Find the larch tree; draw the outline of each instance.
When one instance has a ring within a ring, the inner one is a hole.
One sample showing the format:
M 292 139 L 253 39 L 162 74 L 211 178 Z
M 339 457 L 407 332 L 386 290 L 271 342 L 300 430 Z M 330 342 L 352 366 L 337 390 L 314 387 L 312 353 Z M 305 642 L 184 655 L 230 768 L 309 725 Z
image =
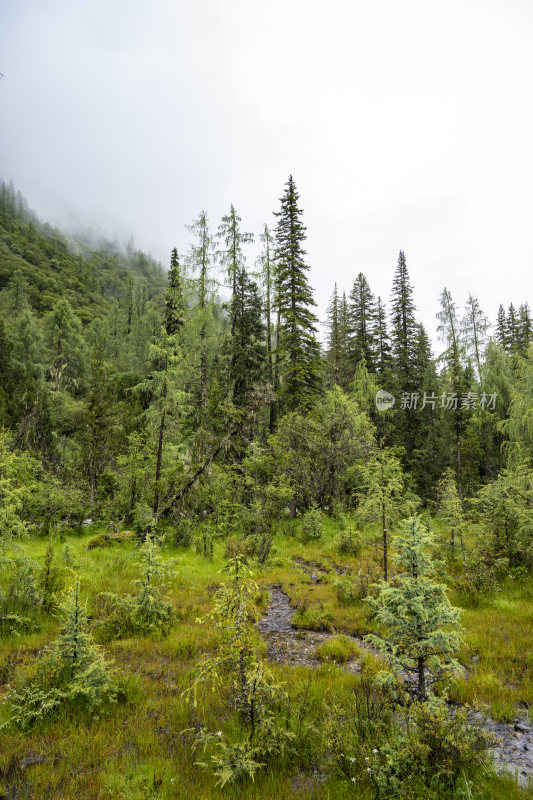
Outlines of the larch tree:
M 217 258 L 225 269 L 229 287 L 231 291 L 230 313 L 231 319 L 231 331 L 233 334 L 238 277 L 245 268 L 245 257 L 243 251 L 243 245 L 254 241 L 254 234 L 241 231 L 241 218 L 232 204 L 228 215 L 223 216 L 218 231 L 218 239 L 224 243 L 224 249 L 217 251 Z
M 383 554 L 383 578 L 387 582 L 389 573 L 388 565 L 389 561 L 389 541 L 391 529 L 403 518 L 414 512 L 416 505 L 415 499 L 407 495 L 405 481 L 405 474 L 400 462 L 391 450 L 384 448 L 379 448 L 361 471 L 361 488 L 357 495 L 358 499 L 357 516 L 363 522 L 369 522 L 379 526 L 381 537 L 381 543 Z
M 264 306 L 266 329 L 266 349 L 267 377 L 269 385 L 274 388 L 273 343 L 272 338 L 273 330 L 272 315 L 274 303 L 275 271 L 274 251 L 275 245 L 274 238 L 266 222 L 259 237 L 263 244 L 263 248 L 258 258 L 259 272 L 264 293 Z M 275 418 L 275 403 L 273 398 L 269 404 L 269 431 L 273 433 Z
M 482 357 L 487 343 L 490 326 L 489 320 L 482 310 L 478 300 L 470 292 L 469 294 L 465 309 L 465 313 L 460 323 L 460 328 L 463 342 L 467 356 L 474 360 L 477 370 L 477 375 L 479 380 L 481 379 L 482 363 Z
M 191 244 L 187 260 L 187 264 L 194 276 L 192 286 L 197 298 L 197 306 L 195 310 L 195 324 L 198 330 L 199 342 L 200 404 L 200 415 L 203 422 L 205 418 L 208 396 L 208 333 L 211 316 L 211 305 L 213 284 L 210 272 L 215 256 L 215 241 L 209 230 L 208 219 L 205 212 L 201 211 L 198 218 L 187 228 L 195 236 L 195 242 Z

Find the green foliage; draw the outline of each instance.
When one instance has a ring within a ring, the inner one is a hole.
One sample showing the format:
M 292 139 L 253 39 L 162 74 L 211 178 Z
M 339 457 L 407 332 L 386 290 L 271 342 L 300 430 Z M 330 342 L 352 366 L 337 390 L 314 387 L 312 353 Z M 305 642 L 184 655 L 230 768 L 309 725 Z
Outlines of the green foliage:
M 280 397 L 282 408 L 291 411 L 301 408 L 310 408 L 320 391 L 320 351 L 316 336 L 316 317 L 312 310 L 315 304 L 306 274 L 309 268 L 304 261 L 305 252 L 303 245 L 306 229 L 301 220 L 302 211 L 298 206 L 299 197 L 293 178 L 289 176 L 281 203 L 276 230 L 276 294 L 275 303 L 279 313 L 278 341 L 276 350 L 280 373 Z
M 529 570 L 533 562 L 533 539 L 531 535 L 533 528 L 533 474 L 530 470 L 512 471 L 502 470 L 495 481 L 480 489 L 473 503 L 475 513 L 481 528 L 483 548 L 491 552 L 493 561 L 503 558 L 507 559 L 511 567 L 523 566 Z
M 446 523 L 450 533 L 450 547 L 451 559 L 453 560 L 455 556 L 455 537 L 459 537 L 464 564 L 465 560 L 465 550 L 463 532 L 464 534 L 465 520 L 462 505 L 461 497 L 460 497 L 453 470 L 447 468 L 438 484 L 439 498 L 439 514 Z
M 371 594 L 376 595 L 376 583 L 379 579 L 380 571 L 378 564 L 371 560 L 366 560 L 358 567 L 357 571 L 348 571 L 346 575 L 338 579 L 335 584 L 336 594 L 339 602 L 343 605 L 351 605 L 356 604 Z
M 366 598 L 386 632 L 384 638 L 371 633 L 366 639 L 376 646 L 390 663 L 403 690 L 420 700 L 425 700 L 434 685 L 459 667 L 455 657 L 461 642 L 459 631 L 459 609 L 453 607 L 448 599 L 445 586 L 436 582 L 431 578 L 434 567 L 429 549 L 433 543 L 433 536 L 416 516 L 408 519 L 395 539 L 396 552 L 395 563 L 401 570 L 390 585 L 383 583 L 378 596 Z M 382 678 L 384 683 L 391 684 L 391 673 L 383 673 Z M 402 675 L 407 676 L 404 682 Z
M 355 556 L 359 555 L 361 548 L 361 540 L 359 535 L 354 532 L 352 528 L 341 532 L 338 548 L 341 555 L 351 555 Z
M 57 599 L 59 591 L 62 589 L 63 583 L 62 571 L 54 562 L 53 532 L 50 526 L 48 543 L 43 566 L 38 576 L 38 584 L 41 596 L 41 604 L 44 609 L 48 611 L 55 610 L 58 603 Z
M 493 739 L 478 727 L 469 724 L 466 709 L 461 709 L 451 716 L 444 700 L 434 698 L 428 703 L 416 703 L 411 707 L 409 715 L 410 727 L 404 732 L 398 732 L 379 748 L 373 748 L 365 759 L 368 776 L 378 798 L 386 798 L 400 794 L 404 797 L 417 797 L 422 787 L 430 788 L 435 792 L 451 791 L 460 781 L 469 791 L 488 762 L 488 748 L 494 744 Z
M 325 641 L 315 649 L 315 657 L 322 661 L 329 661 L 337 663 L 344 663 L 354 658 L 360 654 L 360 649 L 354 640 L 344 635 L 337 635 Z
M 166 595 L 169 574 L 169 570 L 162 558 L 159 545 L 149 533 L 139 548 L 139 564 L 140 576 L 132 583 L 136 592 L 121 597 L 111 593 L 101 593 L 96 600 L 103 608 L 104 617 L 99 626 L 107 636 L 122 637 L 135 634 L 164 634 L 168 632 L 172 619 L 172 607 Z
M 25 731 L 31 728 L 36 724 L 57 714 L 60 708 L 82 709 L 92 713 L 116 701 L 118 694 L 112 670 L 89 632 L 86 610 L 80 599 L 78 580 L 75 586 L 71 587 L 61 608 L 63 619 L 63 630 L 55 641 L 30 668 L 19 673 L 7 697 L 11 713 L 8 723 Z
M 302 521 L 302 541 L 305 543 L 321 541 L 323 532 L 323 523 L 321 511 L 318 508 L 314 507 L 304 514 Z
M 204 654 L 196 665 L 192 685 L 185 691 L 188 697 L 192 696 L 196 708 L 199 687 L 206 682 L 211 683 L 212 691 L 223 691 L 229 689 L 231 701 L 245 725 L 246 736 L 236 743 L 228 742 L 221 731 L 215 734 L 200 730 L 195 744 L 211 751 L 210 761 L 198 763 L 212 769 L 220 786 L 239 781 L 246 776 L 253 778 L 256 771 L 274 757 L 282 754 L 293 737 L 279 716 L 279 708 L 285 696 L 281 689 L 275 682 L 271 673 L 258 656 L 257 647 L 248 625 L 249 616 L 253 613 L 253 602 L 258 593 L 258 588 L 241 555 L 236 555 L 224 570 L 228 573 L 228 579 L 215 595 L 213 609 L 200 622 L 213 621 L 220 635 L 220 643 L 215 652 Z
M 386 581 L 388 574 L 388 546 L 389 532 L 401 518 L 413 513 L 417 505 L 417 498 L 407 491 L 405 475 L 399 459 L 389 450 L 384 448 L 376 451 L 372 458 L 360 470 L 360 479 L 361 487 L 357 493 L 358 505 L 356 515 L 361 522 L 371 522 L 379 525 L 381 530 L 381 539 L 383 551 L 383 574 Z
M 0 550 L 10 539 L 22 537 L 28 532 L 29 523 L 26 518 L 26 511 L 36 486 L 36 480 L 41 470 L 38 462 L 26 453 L 20 453 L 12 449 L 9 434 L 4 429 L 0 429 Z

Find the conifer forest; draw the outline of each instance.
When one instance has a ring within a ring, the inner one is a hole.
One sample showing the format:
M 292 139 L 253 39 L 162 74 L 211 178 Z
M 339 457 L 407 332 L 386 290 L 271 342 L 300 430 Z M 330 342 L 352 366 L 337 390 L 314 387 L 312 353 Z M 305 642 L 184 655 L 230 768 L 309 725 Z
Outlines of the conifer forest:
M 5 797 L 310 797 L 521 797 L 533 772 L 531 742 L 533 607 L 533 327 L 526 297 L 490 319 L 472 293 L 462 310 L 444 287 L 438 319 L 443 352 L 437 359 L 418 316 L 405 252 L 391 266 L 391 301 L 375 297 L 365 275 L 357 274 L 351 287 L 332 286 L 325 343 L 320 342 L 306 259 L 304 213 L 294 178 L 288 176 L 272 226 L 263 225 L 256 264 L 246 264 L 245 249 L 252 239 L 233 204 L 217 226 L 201 211 L 188 227 L 190 249 L 169 254 L 168 270 L 140 251 L 91 246 L 41 222 L 13 186 L 0 185 L 1 281 L 0 585 L 2 789 Z
M 197 4 L 153 4 L 196 24 L 172 45 L 192 82 L 179 121 L 168 103 L 168 131 L 154 116 L 148 137 L 142 103 L 163 104 L 171 80 L 149 64 L 160 56 L 134 37 L 137 13 L 145 20 L 142 36 L 166 48 L 175 31 L 135 4 L 120 33 L 95 23 L 123 3 L 91 11 L 52 1 L 52 20 L 59 7 L 68 27 L 85 10 L 85 30 L 119 66 L 131 116 L 118 134 L 112 124 L 124 98 L 107 94 L 109 120 L 91 112 L 90 92 L 80 84 L 86 149 L 74 147 L 79 98 L 51 85 L 46 59 L 38 92 L 58 98 L 54 107 L 35 106 L 35 125 L 25 131 L 53 147 L 55 117 L 67 128 L 46 182 L 26 145 L 14 111 L 7 112 L 0 147 L 17 153 L 8 129 L 16 130 L 28 167 L 0 165 L 0 800 L 528 800 L 533 791 L 533 286 L 527 252 L 518 282 L 512 261 L 469 273 L 470 241 L 445 242 L 442 230 L 477 214 L 498 254 L 504 234 L 483 215 L 493 202 L 510 248 L 532 198 L 504 196 L 497 165 L 513 163 L 512 147 L 492 150 L 483 167 L 495 184 L 486 209 L 455 199 L 448 210 L 445 177 L 421 168 L 439 187 L 416 198 L 405 185 L 405 215 L 392 194 L 383 207 L 368 193 L 368 217 L 336 194 L 351 167 L 334 161 L 346 144 L 332 79 L 340 27 L 329 44 L 315 18 L 320 2 L 274 7 L 292 35 L 301 23 L 310 38 L 305 63 L 269 48 L 268 71 L 289 63 L 305 99 L 278 81 L 279 97 L 261 95 L 262 128 L 253 126 L 242 85 L 265 69 L 263 41 L 282 41 L 265 11 L 233 0 L 206 4 L 219 21 L 224 51 Z M 174 202 L 175 245 L 149 248 L 146 235 L 110 236 L 47 211 L 47 196 L 81 209 L 94 166 L 89 143 L 103 133 L 113 154 L 127 154 L 130 182 L 119 177 L 97 175 L 102 207 L 121 190 L 125 212 L 153 204 L 154 239 L 161 235 L 155 215 Z M 290 120 L 300 107 L 321 115 L 318 133 L 336 128 L 327 161 L 312 150 L 316 129 L 301 137 Z M 228 189 L 214 163 L 239 171 L 232 155 L 256 138 L 262 148 L 257 169 Z M 396 100 L 387 94 L 388 123 L 358 115 L 356 128 L 376 136 L 375 166 L 384 160 Z M 0 106 L 9 109 L 20 66 L 14 44 L 0 64 Z M 431 73 L 470 86 L 474 62 L 460 75 L 432 60 L 439 26 L 424 53 Z M 488 19 L 516 24 L 498 0 L 472 17 L 481 44 Z M 159 145 L 168 162 L 158 176 L 160 196 L 145 181 L 143 159 L 155 158 Z M 241 43 L 248 60 L 238 60 L 229 23 L 238 16 L 258 50 Z M 148 78 L 128 83 L 126 51 L 130 34 Z M 33 0 L 8 13 L 14 42 L 27 23 L 29 6 L 44 21 Z M 333 7 L 369 26 L 375 10 L 334 0 Z M 207 111 L 195 92 L 210 73 L 217 100 Z M 266 140 L 274 142 L 280 125 L 287 148 L 274 170 Z M 419 61 L 398 67 L 415 88 L 425 78 Z M 61 79 L 78 81 L 76 46 L 72 43 Z M 101 90 L 115 75 L 94 60 L 89 73 Z M 180 217 L 201 189 L 214 208 Z M 406 0 L 407 18 L 430 27 L 427 9 Z M 240 123 L 226 130 L 221 106 L 233 97 Z M 429 93 L 415 150 L 433 123 Z M 431 238 L 443 254 L 419 268 Z M 460 124 L 470 165 L 477 159 L 467 128 Z M 372 28 L 373 42 L 395 38 L 386 27 Z M 251 196 L 270 204 L 261 225 Z M 515 4 L 525 32 L 533 26 L 528 10 Z M 368 68 L 370 85 L 382 78 L 377 58 Z M 315 167 L 319 176 L 341 174 L 333 184 L 308 178 Z M 402 120 L 392 123 L 402 161 Z M 434 168 L 446 149 L 436 137 Z M 193 115 L 202 112 L 209 121 L 200 132 Z M 68 194 L 64 180 L 69 170 L 77 191 Z M 497 137 L 506 133 L 490 107 Z M 453 0 L 441 25 L 454 22 Z M 236 150 L 228 149 L 228 130 L 236 135 Z M 359 143 L 349 157 L 363 164 Z M 402 96 L 392 69 L 386 77 Z M 223 85 L 230 66 L 236 84 Z M 517 37 L 515 51 L 530 59 Z M 361 236 L 360 251 L 346 246 Z M 444 98 L 438 79 L 430 89 Z

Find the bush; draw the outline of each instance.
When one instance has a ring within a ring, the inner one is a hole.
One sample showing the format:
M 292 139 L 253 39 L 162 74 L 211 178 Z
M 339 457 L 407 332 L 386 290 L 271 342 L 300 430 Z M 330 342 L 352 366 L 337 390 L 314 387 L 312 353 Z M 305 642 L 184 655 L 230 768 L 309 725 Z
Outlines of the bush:
M 302 540 L 304 543 L 320 541 L 323 533 L 323 523 L 322 514 L 318 508 L 313 508 L 304 514 L 302 522 Z
M 366 758 L 368 774 L 378 797 L 403 796 L 414 796 L 420 787 L 424 786 L 435 791 L 453 789 L 460 778 L 470 780 L 479 777 L 479 771 L 488 761 L 487 750 L 495 744 L 493 738 L 478 727 L 467 724 L 467 710 L 463 709 L 451 715 L 443 699 L 432 698 L 431 703 L 416 703 L 411 710 L 411 729 L 399 731 L 379 748 L 374 748 Z M 413 787 L 414 793 L 409 792 L 409 787 Z
M 348 574 L 338 580 L 335 585 L 337 597 L 340 604 L 345 605 L 356 604 L 368 596 L 377 594 L 377 587 L 376 583 L 381 575 L 381 571 L 378 565 L 371 561 L 366 561 L 355 574 Z
M 351 529 L 348 530 L 341 533 L 339 544 L 339 552 L 343 555 L 349 555 L 358 556 L 361 550 L 361 544 L 360 537 Z

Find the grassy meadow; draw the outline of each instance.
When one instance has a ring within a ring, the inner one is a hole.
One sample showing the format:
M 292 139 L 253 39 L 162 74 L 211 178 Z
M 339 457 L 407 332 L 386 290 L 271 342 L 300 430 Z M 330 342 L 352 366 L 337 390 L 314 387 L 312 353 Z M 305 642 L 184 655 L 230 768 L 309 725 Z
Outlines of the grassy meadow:
M 272 663 L 274 677 L 286 689 L 300 743 L 297 755 L 290 752 L 258 772 L 254 782 L 248 780 L 219 789 L 209 770 L 197 765 L 203 754 L 194 748 L 191 733 L 199 724 L 237 737 L 241 723 L 222 692 L 212 692 L 207 685 L 199 695 L 196 708 L 181 695 L 191 683 L 191 672 L 201 653 L 217 650 L 218 634 L 213 625 L 196 622 L 210 610 L 215 590 L 224 579 L 220 572 L 226 562 L 224 542 L 216 541 L 212 560 L 196 552 L 195 546 L 177 547 L 172 544 L 172 531 L 168 531 L 161 550 L 172 571 L 169 595 L 174 614 L 169 634 L 109 640 L 98 625 L 102 611 L 98 592 L 128 593 L 138 574 L 137 550 L 133 539 L 88 550 L 89 541 L 105 530 L 95 525 L 79 532 L 67 532 L 55 538 L 54 562 L 61 566 L 65 588 L 78 574 L 95 636 L 118 673 L 124 697 L 95 716 L 72 712 L 43 723 L 28 733 L 0 728 L 0 797 L 14 799 L 80 798 L 90 800 L 204 800 L 221 797 L 265 800 L 327 798 L 377 797 L 371 786 L 357 787 L 334 767 L 326 771 L 320 761 L 325 727 L 323 707 L 349 706 L 356 686 L 376 672 L 375 658 L 361 658 L 362 671 L 356 675 L 343 672 L 341 663 L 362 650 L 350 635 L 362 636 L 375 628 L 366 602 L 345 597 L 339 587 L 345 573 L 379 577 L 379 557 L 371 531 L 359 533 L 355 553 L 340 553 L 341 527 L 327 517 L 321 541 L 304 544 L 299 538 L 299 522 L 277 536 L 267 565 L 254 568 L 255 579 L 262 590 L 256 602 L 257 618 L 267 610 L 269 585 L 280 584 L 295 608 L 295 626 L 340 634 L 316 648 L 317 665 L 313 668 Z M 518 715 L 526 717 L 533 708 L 533 580 L 518 582 L 509 578 L 493 593 L 464 608 L 462 615 L 464 645 L 459 657 L 464 670 L 451 685 L 450 699 L 486 709 L 496 719 L 509 720 Z M 16 634 L 3 630 L 0 654 L 0 702 L 4 701 L 15 674 L 29 668 L 43 648 L 56 637 L 62 623 L 56 614 L 34 613 L 35 630 Z M 511 780 L 490 774 L 473 790 L 452 796 L 514 799 L 529 796 Z M 33 536 L 22 543 L 25 553 L 42 566 L 48 538 Z M 450 595 L 456 606 L 467 603 L 453 587 Z M 0 724 L 7 721 L 8 705 L 0 704 Z

